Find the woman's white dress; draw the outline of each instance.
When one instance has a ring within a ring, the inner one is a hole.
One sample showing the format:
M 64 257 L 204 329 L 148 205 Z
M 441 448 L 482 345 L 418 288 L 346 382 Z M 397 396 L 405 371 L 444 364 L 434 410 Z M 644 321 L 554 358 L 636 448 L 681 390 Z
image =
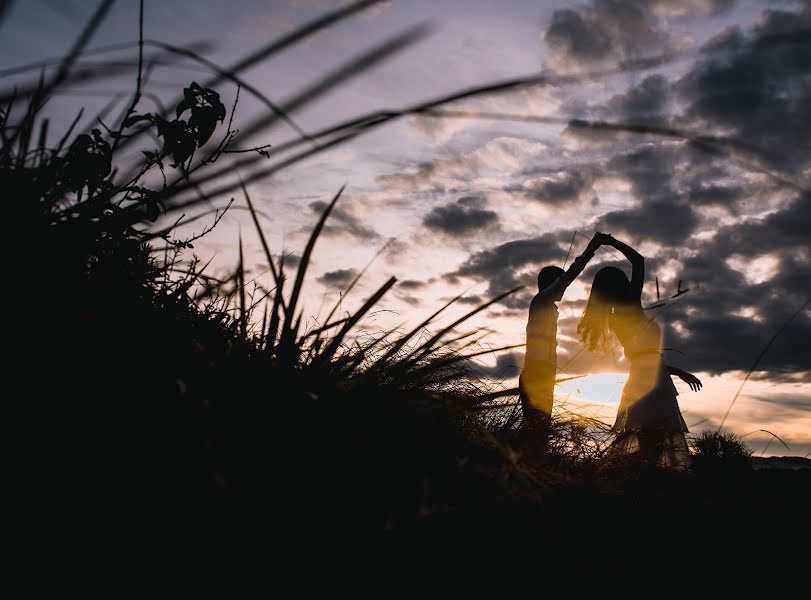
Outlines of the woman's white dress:
M 676 468 L 685 468 L 689 463 L 690 455 L 685 436 L 688 429 L 679 409 L 676 389 L 661 355 L 661 330 L 655 321 L 647 319 L 640 309 L 612 315 L 612 329 L 618 337 L 631 364 L 629 376 L 623 388 L 616 420 L 612 428 L 617 437 L 612 446 L 612 452 L 620 454 L 632 454 L 640 451 L 640 443 L 655 443 L 658 447 L 657 465 Z

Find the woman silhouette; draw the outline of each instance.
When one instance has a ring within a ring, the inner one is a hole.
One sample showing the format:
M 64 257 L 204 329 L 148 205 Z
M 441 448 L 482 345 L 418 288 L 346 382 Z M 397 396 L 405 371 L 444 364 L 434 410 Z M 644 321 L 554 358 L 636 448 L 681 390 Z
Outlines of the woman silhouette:
M 685 468 L 689 461 L 689 452 L 685 436 L 688 429 L 681 415 L 676 397 L 678 393 L 669 375 L 677 375 L 687 383 L 694 392 L 701 389 L 702 384 L 695 376 L 680 369 L 666 365 L 661 356 L 661 330 L 655 321 L 646 317 L 641 304 L 641 295 L 644 277 L 644 258 L 631 247 L 607 234 L 603 243 L 619 250 L 632 263 L 632 276 L 630 282 L 623 271 L 614 267 L 606 267 L 598 271 L 594 279 L 586 308 L 577 329 L 588 349 L 592 351 L 610 348 L 615 335 L 631 364 L 629 376 L 623 388 L 616 420 L 612 428 L 617 437 L 609 450 L 614 454 L 637 454 L 650 464 L 676 468 Z

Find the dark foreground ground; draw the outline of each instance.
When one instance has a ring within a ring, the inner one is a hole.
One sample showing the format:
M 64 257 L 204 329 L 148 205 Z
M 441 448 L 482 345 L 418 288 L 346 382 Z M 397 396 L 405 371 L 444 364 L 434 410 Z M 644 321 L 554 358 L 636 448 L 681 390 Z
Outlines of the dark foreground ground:
M 68 482 L 30 501 L 22 521 L 18 556 L 55 576 L 85 586 L 101 575 L 117 580 L 147 582 L 180 577 L 238 586 L 247 585 L 260 592 L 371 592 L 384 598 L 396 593 L 411 595 L 433 592 L 502 592 L 576 585 L 619 580 L 700 581 L 709 576 L 717 581 L 785 581 L 806 572 L 811 528 L 811 470 L 774 468 L 691 474 L 639 472 L 608 481 L 604 475 L 540 485 L 531 494 L 519 483 L 477 480 L 474 471 L 464 473 L 466 490 L 430 490 L 438 481 L 406 486 L 402 478 L 359 472 L 348 465 L 332 464 L 341 474 L 299 474 L 296 491 L 283 484 L 237 493 L 223 493 L 218 483 L 184 481 L 183 487 L 157 480 L 151 489 L 110 475 L 104 483 L 79 490 Z

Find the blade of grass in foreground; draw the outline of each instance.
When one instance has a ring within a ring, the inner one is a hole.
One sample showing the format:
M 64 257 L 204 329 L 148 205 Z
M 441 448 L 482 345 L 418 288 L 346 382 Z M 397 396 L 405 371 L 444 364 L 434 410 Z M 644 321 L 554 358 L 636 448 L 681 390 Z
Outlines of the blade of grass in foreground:
M 54 78 L 48 85 L 45 92 L 46 96 L 50 93 L 67 78 L 71 68 L 76 60 L 83 50 L 87 43 L 101 24 L 113 4 L 113 0 L 102 0 L 75 42 L 73 46 L 62 61 Z
M 482 350 L 468 354 L 463 354 L 460 352 L 447 356 L 437 358 L 419 366 L 415 369 L 408 372 L 409 378 L 415 381 L 424 381 L 429 380 L 433 383 L 436 383 L 458 379 L 461 373 L 458 371 L 451 371 L 440 377 L 436 377 L 437 374 L 458 363 L 486 354 L 495 353 L 524 346 L 526 344 L 521 343 L 501 347 Z
M 450 306 L 459 300 L 464 294 L 460 294 L 449 301 L 408 333 L 400 337 L 384 355 L 375 361 L 368 371 L 370 373 L 374 373 L 386 365 L 386 363 L 398 353 L 408 342 L 411 339 L 427 326 L 435 318 Z
M 247 319 L 245 294 L 244 261 L 243 245 L 241 235 L 240 233 L 239 240 L 239 253 L 238 276 L 237 283 L 239 287 L 239 300 L 240 304 L 239 309 L 239 315 L 240 331 L 244 339 L 247 337 Z
M 449 332 L 456 328 L 460 324 L 466 321 L 488 307 L 513 294 L 522 289 L 525 286 L 518 286 L 497 296 L 467 313 L 452 323 L 441 330 L 426 342 L 414 350 L 407 356 L 405 360 L 419 359 L 429 354 L 436 343 Z
M 279 276 L 274 265 L 273 258 L 256 213 L 246 187 L 240 178 L 241 187 L 244 195 L 251 215 L 258 234 L 270 268 L 276 285 L 279 286 Z
M 359 310 L 354 313 L 350 319 L 349 318 L 336 336 L 331 340 L 330 344 L 318 358 L 326 362 L 330 361 L 340 346 L 343 339 L 346 335 L 358 322 L 382 297 L 397 281 L 396 277 L 392 277 L 369 298 Z
M 277 337 L 279 326 L 280 310 L 284 311 L 284 303 L 283 298 L 285 278 L 284 273 L 284 257 L 282 256 L 279 263 L 279 278 L 273 303 L 272 308 L 270 321 L 266 338 L 266 351 L 273 352 L 276 348 Z
M 320 333 L 341 323 L 346 321 L 349 317 L 337 321 L 333 324 L 330 320 L 338 309 L 341 303 L 360 280 L 374 261 L 389 247 L 395 238 L 391 238 L 383 245 L 367 263 L 363 268 L 353 279 L 336 302 L 324 321 L 325 325 L 316 330 L 306 335 L 317 335 L 316 339 L 320 338 Z
M 324 76 L 282 104 L 281 111 L 288 115 L 293 114 L 353 78 L 387 60 L 394 55 L 408 48 L 430 34 L 431 28 L 428 22 L 424 22 L 410 28 L 367 50 Z M 276 113 L 259 117 L 244 127 L 241 133 L 241 141 L 244 143 L 266 128 L 272 126 L 279 118 Z M 315 141 L 312 137 L 309 141 Z
M 339 190 L 325 209 L 311 234 L 302 256 L 299 266 L 289 302 L 284 312 L 285 318 L 280 343 L 280 352 L 285 353 L 293 349 L 288 347 L 295 344 L 296 335 L 291 328 L 304 279 L 314 247 L 333 208 L 345 189 L 345 184 Z

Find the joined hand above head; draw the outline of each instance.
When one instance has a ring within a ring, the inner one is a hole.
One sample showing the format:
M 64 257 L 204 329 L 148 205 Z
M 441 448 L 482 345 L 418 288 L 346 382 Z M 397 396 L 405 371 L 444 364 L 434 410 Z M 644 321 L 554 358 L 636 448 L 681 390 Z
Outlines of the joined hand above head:
M 609 244 L 613 238 L 610 234 L 604 233 L 597 231 L 592 240 L 594 242 L 598 245 L 602 245 Z

